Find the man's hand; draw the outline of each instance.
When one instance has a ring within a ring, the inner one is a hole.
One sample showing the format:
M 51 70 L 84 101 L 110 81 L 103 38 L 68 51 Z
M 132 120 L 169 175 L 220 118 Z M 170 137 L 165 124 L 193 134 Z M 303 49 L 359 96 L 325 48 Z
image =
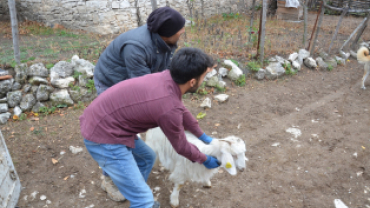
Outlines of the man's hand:
M 212 156 L 206 155 L 207 156 L 207 160 L 202 164 L 208 169 L 211 169 L 219 167 L 222 164 L 217 160 L 218 159 Z
M 198 138 L 198 139 L 202 141 L 207 144 L 211 143 L 213 139 L 214 138 L 210 137 L 204 133 Z

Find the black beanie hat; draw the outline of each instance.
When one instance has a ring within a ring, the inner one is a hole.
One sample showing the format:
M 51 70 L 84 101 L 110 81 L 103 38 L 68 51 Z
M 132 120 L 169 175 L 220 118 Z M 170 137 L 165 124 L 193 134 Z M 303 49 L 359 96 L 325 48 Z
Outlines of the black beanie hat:
M 185 20 L 183 16 L 177 11 L 169 7 L 162 7 L 153 11 L 149 16 L 147 20 L 147 24 L 148 30 L 154 33 L 158 33 L 160 36 L 169 37 L 173 36 L 174 35 L 185 26 Z

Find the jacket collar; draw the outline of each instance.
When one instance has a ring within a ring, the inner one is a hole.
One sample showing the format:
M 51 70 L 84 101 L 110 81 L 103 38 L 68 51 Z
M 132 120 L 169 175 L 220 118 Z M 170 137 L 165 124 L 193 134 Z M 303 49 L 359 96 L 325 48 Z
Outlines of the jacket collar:
M 160 36 L 159 34 L 155 33 L 151 33 L 153 43 L 154 42 L 156 53 L 163 52 L 170 52 L 178 47 L 177 44 L 172 46 L 167 45 L 164 41 Z

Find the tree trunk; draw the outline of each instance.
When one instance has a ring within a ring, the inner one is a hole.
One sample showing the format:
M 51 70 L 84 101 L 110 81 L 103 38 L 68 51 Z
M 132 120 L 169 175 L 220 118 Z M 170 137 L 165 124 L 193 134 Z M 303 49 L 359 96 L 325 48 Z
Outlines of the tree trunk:
M 364 22 L 364 24 L 360 30 L 357 34 L 355 40 L 352 42 L 351 49 L 357 51 L 356 48 L 356 46 L 359 40 L 366 28 L 369 20 L 370 18 L 370 12 L 369 12 L 366 18 L 368 19 Z
M 259 40 L 258 38 L 259 45 L 258 52 L 260 64 L 261 66 L 263 65 L 264 57 L 264 53 L 265 35 L 265 26 L 266 20 L 267 4 L 267 0 L 263 0 L 263 3 L 261 15 L 261 22 L 259 32 Z
M 256 0 L 253 0 L 252 5 L 252 12 L 250 20 L 249 36 L 249 38 L 248 43 L 251 44 L 251 38 L 253 25 L 253 21 L 255 8 L 255 4 Z
M 350 41 L 360 28 L 363 27 L 363 26 L 368 19 L 369 17 L 370 12 L 366 18 L 364 18 L 364 19 L 352 33 L 347 39 L 344 44 L 343 44 L 339 50 L 340 51 L 344 50 L 343 49 Z
M 157 0 L 151 0 L 152 10 L 153 12 L 156 8 L 157 10 Z
M 318 22 L 317 29 L 315 36 L 313 40 L 310 52 L 310 53 L 312 56 L 315 48 L 316 43 L 320 30 L 321 25 L 325 10 L 324 5 L 323 3 L 321 6 L 321 9 L 319 18 Z
M 8 0 L 8 4 L 10 13 L 11 20 L 12 34 L 13 39 L 14 57 L 17 64 L 20 64 L 20 58 L 19 39 L 19 35 L 18 26 L 17 15 L 16 11 L 15 0 Z
M 304 5 L 302 1 L 302 5 L 304 10 L 304 27 L 303 42 L 303 48 L 307 47 L 306 46 L 307 40 L 307 21 L 308 7 L 307 9 L 308 5 L 308 0 L 306 0 Z
M 333 36 L 330 44 L 328 53 L 330 53 L 332 46 L 333 42 L 334 42 L 337 36 L 340 26 L 344 16 L 346 15 L 349 8 L 347 8 L 349 7 L 345 8 L 342 12 L 341 16 L 338 22 L 338 24 L 336 28 L 336 30 Z

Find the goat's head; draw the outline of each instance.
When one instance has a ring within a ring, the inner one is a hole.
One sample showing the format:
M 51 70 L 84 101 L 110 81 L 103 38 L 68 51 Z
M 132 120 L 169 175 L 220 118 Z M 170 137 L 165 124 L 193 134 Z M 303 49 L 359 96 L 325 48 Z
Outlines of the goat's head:
M 230 136 L 223 139 L 218 139 L 220 143 L 221 152 L 221 156 L 217 159 L 221 160 L 221 167 L 223 167 L 228 173 L 232 175 L 236 175 L 237 173 L 237 169 L 240 171 L 244 171 L 246 167 L 246 162 L 244 162 L 249 160 L 245 157 L 246 147 L 246 146 L 243 140 L 235 136 Z

